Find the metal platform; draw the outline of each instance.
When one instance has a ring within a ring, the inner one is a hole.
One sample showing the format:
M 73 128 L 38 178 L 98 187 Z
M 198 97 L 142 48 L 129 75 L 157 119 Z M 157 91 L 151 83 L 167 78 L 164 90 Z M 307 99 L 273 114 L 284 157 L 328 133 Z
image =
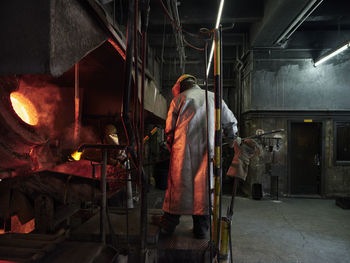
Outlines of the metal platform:
M 110 221 L 117 238 L 117 242 L 122 245 L 126 243 L 136 243 L 140 242 L 140 228 L 139 230 L 140 222 L 140 216 L 138 208 L 128 210 L 127 214 L 125 210 L 126 209 L 110 208 Z M 79 241 L 98 242 L 101 240 L 100 233 L 100 219 L 99 214 L 97 214 L 91 218 L 76 229 L 71 232 L 70 240 Z M 147 241 L 149 245 L 154 245 L 158 243 L 159 230 L 158 226 L 153 225 L 148 222 L 148 236 Z M 110 230 L 107 223 L 106 231 L 107 237 L 107 242 L 111 242 L 110 234 Z M 152 215 L 152 211 L 150 211 L 148 221 L 150 223 L 151 217 L 155 213 L 160 213 L 156 211 Z
M 64 235 L 64 231 L 59 231 L 58 233 L 53 235 L 35 234 L 22 234 L 12 233 L 4 234 L 0 235 L 0 261 L 18 262 L 22 263 L 29 262 L 35 262 L 39 260 L 52 251 L 57 248 L 57 245 L 64 241 L 65 237 Z
M 201 263 L 206 262 L 210 262 L 210 253 L 208 245 L 208 239 L 197 239 L 193 237 L 192 228 L 192 216 L 181 216 L 180 223 L 173 234 L 169 236 L 170 235 L 161 234 L 159 238 L 157 255 L 158 253 L 158 263 L 187 262 Z
M 149 262 L 156 262 L 160 263 L 167 262 L 209 262 L 209 258 L 208 239 L 194 239 L 192 232 L 192 216 L 182 216 L 180 220 L 181 222 L 173 235 L 169 235 L 161 234 L 158 226 L 151 224 L 151 217 L 155 215 L 162 215 L 161 209 L 149 209 L 148 218 L 148 247 L 153 259 Z M 110 208 L 110 217 L 113 228 L 117 238 L 117 243 L 118 247 L 125 247 L 128 242 L 131 247 L 137 248 L 140 242 L 139 235 L 139 230 L 140 220 L 138 208 L 129 210 L 128 217 L 129 221 L 128 228 L 128 233 L 126 222 L 127 216 L 124 209 Z M 96 215 L 90 219 L 75 230 L 71 232 L 70 239 L 75 241 L 86 242 L 97 242 L 100 240 L 99 215 Z M 111 242 L 110 233 L 107 226 L 107 242 Z M 132 259 L 135 255 L 129 255 L 129 262 L 137 262 Z
M 54 251 L 37 262 L 40 263 L 75 263 L 79 262 L 84 263 L 113 262 L 113 260 L 116 256 L 116 251 L 110 247 L 104 245 L 100 243 L 86 242 L 81 242 L 65 241 L 58 245 Z

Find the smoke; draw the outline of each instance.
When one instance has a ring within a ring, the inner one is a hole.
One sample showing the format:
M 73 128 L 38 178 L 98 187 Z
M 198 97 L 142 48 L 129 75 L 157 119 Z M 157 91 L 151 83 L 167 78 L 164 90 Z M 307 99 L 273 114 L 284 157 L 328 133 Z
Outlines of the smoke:
M 58 86 L 51 83 L 43 76 L 30 76 L 26 75 L 21 78 L 18 91 L 24 95 L 32 102 L 36 109 L 39 117 L 38 127 L 42 134 L 46 137 L 51 138 L 55 137 L 57 133 L 55 129 L 55 122 L 58 115 L 58 110 L 61 100 L 62 100 L 60 90 Z
M 74 122 L 73 124 L 69 126 L 65 129 L 62 131 L 61 142 L 61 148 L 64 149 L 71 149 L 73 153 L 75 151 L 76 151 L 78 146 L 82 144 L 91 143 L 100 143 L 100 140 L 93 127 L 89 126 L 84 126 L 80 125 L 79 127 L 79 131 L 78 140 L 76 141 L 74 137 L 74 133 L 75 129 Z

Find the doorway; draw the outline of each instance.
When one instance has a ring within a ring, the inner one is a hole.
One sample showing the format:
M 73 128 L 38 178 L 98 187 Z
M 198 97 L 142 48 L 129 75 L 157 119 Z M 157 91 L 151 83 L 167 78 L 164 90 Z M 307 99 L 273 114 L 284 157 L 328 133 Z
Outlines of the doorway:
M 322 159 L 322 122 L 290 122 L 290 156 L 290 195 L 322 195 Z

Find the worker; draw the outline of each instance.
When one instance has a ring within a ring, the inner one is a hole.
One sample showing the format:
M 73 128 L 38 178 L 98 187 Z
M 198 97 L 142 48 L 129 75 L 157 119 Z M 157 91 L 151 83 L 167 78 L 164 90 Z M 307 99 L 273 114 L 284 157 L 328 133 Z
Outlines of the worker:
M 125 168 L 125 163 L 127 160 L 127 156 L 125 150 L 108 150 L 108 158 L 107 163 L 110 165 L 119 166 L 117 167 Z M 117 129 L 115 125 L 111 124 L 104 125 L 102 141 L 105 144 L 112 144 L 119 145 L 119 139 L 117 133 Z M 83 159 L 99 162 L 103 161 L 102 160 L 102 151 L 99 149 L 85 149 L 83 153 L 82 158 Z
M 125 151 L 126 150 L 110 150 L 109 152 L 109 156 L 108 163 L 109 163 L 116 166 L 125 168 L 124 166 L 125 162 L 127 159 L 127 155 Z M 117 134 L 117 130 L 116 126 L 112 124 L 109 124 L 104 127 L 104 132 L 103 143 L 108 144 L 112 144 L 119 145 L 119 138 Z
M 168 184 L 163 205 L 163 215 L 159 221 L 162 232 L 173 233 L 179 222 L 180 215 L 192 215 L 193 219 L 193 233 L 196 238 L 205 238 L 208 231 L 209 225 L 208 186 L 208 182 L 207 175 L 208 173 L 206 113 L 205 91 L 197 85 L 197 79 L 191 75 L 185 74 L 180 77 L 172 89 L 173 96 L 167 116 L 165 133 L 167 137 L 167 146 L 171 153 L 168 180 Z M 222 123 L 228 136 L 232 138 L 237 137 L 237 121 L 234 115 L 228 108 L 224 101 L 222 101 Z M 208 115 L 210 158 L 211 160 L 214 154 L 214 132 L 215 128 L 214 105 L 214 94 L 208 91 Z

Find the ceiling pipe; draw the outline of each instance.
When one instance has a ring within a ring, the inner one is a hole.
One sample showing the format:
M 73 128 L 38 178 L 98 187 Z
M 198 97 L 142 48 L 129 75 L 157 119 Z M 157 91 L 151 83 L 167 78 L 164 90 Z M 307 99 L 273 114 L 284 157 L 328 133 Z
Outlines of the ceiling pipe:
M 294 20 L 284 31 L 280 36 L 274 43 L 276 45 L 282 45 L 286 43 L 294 32 L 298 29 L 301 25 L 311 14 L 323 1 L 324 0 L 311 0 L 300 13 Z
M 179 55 L 180 63 L 180 70 L 182 71 L 182 75 L 185 71 L 185 67 L 186 55 L 183 40 L 182 32 L 178 30 L 177 29 L 174 25 L 172 25 L 173 29 L 173 33 L 175 38 L 176 45 L 176 49 Z M 175 2 L 176 1 L 167 0 L 167 8 L 171 16 L 171 19 L 173 19 L 177 25 L 181 27 L 181 23 L 178 11 L 178 8 Z

